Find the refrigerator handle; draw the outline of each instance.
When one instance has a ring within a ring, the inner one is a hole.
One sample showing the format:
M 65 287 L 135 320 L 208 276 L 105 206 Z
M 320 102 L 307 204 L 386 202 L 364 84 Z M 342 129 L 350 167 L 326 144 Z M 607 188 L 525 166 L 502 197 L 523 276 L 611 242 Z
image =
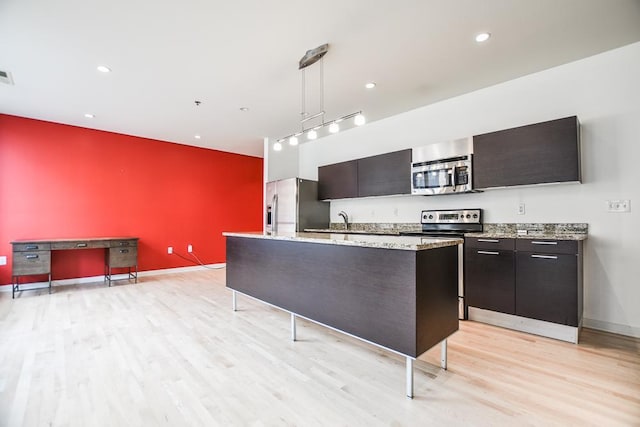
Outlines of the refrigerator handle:
M 272 202 L 272 208 L 271 229 L 274 234 L 278 231 L 278 205 L 277 207 L 278 200 L 277 193 L 273 195 Z

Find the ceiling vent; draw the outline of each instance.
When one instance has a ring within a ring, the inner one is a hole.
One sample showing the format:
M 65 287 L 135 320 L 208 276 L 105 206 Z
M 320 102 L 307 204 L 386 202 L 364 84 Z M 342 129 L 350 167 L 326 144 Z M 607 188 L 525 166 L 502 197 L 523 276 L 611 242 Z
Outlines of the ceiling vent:
M 0 70 L 0 82 L 7 84 L 12 85 L 14 84 L 11 73 L 7 71 L 4 71 Z

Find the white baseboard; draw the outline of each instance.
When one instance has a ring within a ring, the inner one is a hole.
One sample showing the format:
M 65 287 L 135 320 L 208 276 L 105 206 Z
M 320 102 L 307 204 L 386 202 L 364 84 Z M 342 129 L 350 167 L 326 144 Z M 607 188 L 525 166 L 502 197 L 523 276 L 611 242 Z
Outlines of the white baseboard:
M 610 322 L 593 319 L 583 318 L 583 326 L 588 328 L 627 336 L 636 338 L 640 338 L 640 327 L 637 327 Z
M 139 277 L 144 277 L 157 275 L 179 273 L 183 272 L 200 271 L 210 268 L 211 269 L 220 269 L 226 267 L 226 263 L 219 263 L 217 264 L 211 264 L 203 266 L 192 266 L 143 271 L 138 272 Z M 55 280 L 52 282 L 52 286 L 59 286 L 83 284 L 103 284 L 105 275 L 100 275 L 98 276 L 94 276 L 59 280 Z M 26 290 L 47 287 L 49 282 L 36 282 L 20 284 L 20 290 Z M 113 280 L 127 279 L 127 273 L 113 275 Z M 11 284 L 0 286 L 0 292 L 11 292 Z

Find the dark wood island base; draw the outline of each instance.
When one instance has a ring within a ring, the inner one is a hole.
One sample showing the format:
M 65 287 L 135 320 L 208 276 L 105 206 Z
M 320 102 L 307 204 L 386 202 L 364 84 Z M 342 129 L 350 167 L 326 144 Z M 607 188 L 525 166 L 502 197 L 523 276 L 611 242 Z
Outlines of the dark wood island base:
M 413 237 L 384 237 L 390 242 L 383 247 L 367 247 L 367 239 L 374 236 L 349 236 L 350 241 L 336 241 L 341 235 L 324 236 L 325 241 L 312 242 L 308 233 L 296 233 L 301 239 L 280 239 L 275 236 L 242 235 L 235 233 L 225 233 L 227 237 L 227 287 L 234 291 L 233 304 L 236 309 L 236 292 L 255 298 L 291 313 L 292 337 L 295 341 L 295 317 L 299 316 L 405 356 L 407 363 L 407 396 L 413 397 L 413 360 L 438 343 L 443 343 L 442 366 L 446 370 L 446 338 L 458 329 L 458 245 L 462 240 L 448 239 L 449 246 L 442 246 L 442 240 Z M 415 245 L 394 246 L 394 240 L 406 242 L 414 238 Z M 357 240 L 364 240 L 359 246 Z

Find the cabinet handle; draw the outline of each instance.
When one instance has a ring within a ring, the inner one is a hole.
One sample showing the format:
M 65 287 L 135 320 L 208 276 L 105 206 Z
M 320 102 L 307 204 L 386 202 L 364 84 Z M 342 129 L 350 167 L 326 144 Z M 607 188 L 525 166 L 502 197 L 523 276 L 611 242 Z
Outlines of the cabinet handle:
M 37 250 L 38 248 L 38 246 L 36 245 L 27 245 L 26 248 L 26 250 Z
M 81 248 L 87 247 L 87 243 L 78 243 L 76 246 L 76 247 Z
M 26 255 L 26 259 L 38 259 L 39 257 L 39 255 L 35 254 L 28 254 L 30 255 Z
M 478 254 L 489 255 L 499 255 L 499 252 L 489 251 L 477 251 Z
M 531 258 L 546 259 L 553 259 L 555 260 L 559 258 L 557 256 L 547 255 L 537 255 L 533 254 L 532 256 L 531 254 Z
M 532 241 L 531 243 L 535 245 L 556 245 L 559 243 L 555 241 Z
M 120 253 L 129 253 L 129 250 L 127 249 L 122 249 L 121 248 Z
M 479 239 L 476 241 L 480 242 L 495 243 L 499 243 L 499 240 L 497 239 Z
M 119 242 L 119 245 L 122 246 L 129 246 L 129 242 L 125 241 L 121 242 Z

